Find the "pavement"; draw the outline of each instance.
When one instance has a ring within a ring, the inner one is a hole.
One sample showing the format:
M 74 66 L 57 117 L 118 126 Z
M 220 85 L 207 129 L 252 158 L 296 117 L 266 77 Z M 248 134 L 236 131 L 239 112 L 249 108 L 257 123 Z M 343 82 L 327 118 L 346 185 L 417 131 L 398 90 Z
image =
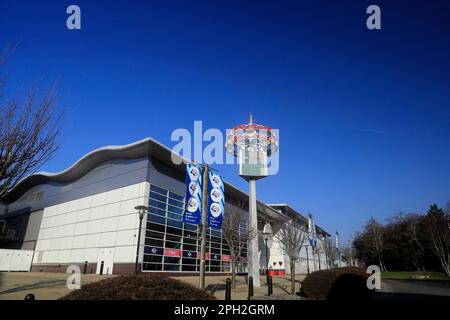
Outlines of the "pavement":
M 16 272 L 0 272 L 0 300 L 23 300 L 26 295 L 30 293 L 34 294 L 37 300 L 55 300 L 67 294 L 72 290 L 67 288 L 66 282 L 69 275 L 62 273 Z M 434 301 L 450 301 L 450 281 L 428 280 L 400 280 L 382 279 L 381 288 L 374 295 L 372 300 L 415 301 L 429 300 Z M 255 288 L 252 300 L 303 300 L 299 295 L 290 295 L 290 279 L 288 275 L 279 277 L 273 277 L 273 295 L 267 296 L 266 276 L 261 276 L 261 287 Z M 208 276 L 205 280 L 207 290 L 220 300 L 224 300 L 226 279 L 230 276 Z M 231 296 L 232 300 L 248 300 L 248 288 L 246 276 L 237 276 L 237 283 L 236 288 L 232 290 Z M 97 281 L 113 276 L 87 274 L 89 275 L 81 275 L 81 284 Z M 173 278 L 198 286 L 198 276 L 175 277 Z M 299 282 L 304 279 L 305 275 L 296 275 L 296 293 L 300 290 Z
M 36 300 L 55 300 L 69 293 L 71 290 L 67 288 L 66 282 L 69 275 L 62 273 L 26 272 L 0 272 L 0 300 L 23 300 L 26 295 L 30 293 L 35 295 Z M 289 276 L 279 277 L 273 277 L 273 295 L 267 296 L 266 276 L 261 276 L 261 287 L 254 289 L 254 295 L 251 300 L 298 300 L 302 299 L 296 294 L 290 295 L 290 281 Z M 208 276 L 205 280 L 207 290 L 220 300 L 224 300 L 225 296 L 225 289 L 226 279 L 230 276 Z M 248 296 L 248 287 L 246 277 L 242 276 L 237 276 L 237 284 L 235 289 L 232 289 L 231 300 L 247 300 Z M 91 282 L 100 280 L 113 276 L 88 274 L 89 275 L 81 275 L 81 285 Z M 188 277 L 172 277 L 179 280 L 198 286 L 198 276 L 192 276 Z M 296 293 L 300 288 L 299 282 L 305 277 L 302 275 L 296 275 Z
M 60 273 L 18 272 L 0 272 L 0 300 L 23 300 L 26 295 L 30 293 L 35 295 L 36 300 L 55 300 L 69 293 L 71 290 L 67 288 L 67 279 L 70 274 Z M 81 275 L 81 285 L 91 282 L 101 280 L 112 276 L 104 275 L 100 276 L 100 275 L 89 274 L 87 275 Z
M 277 277 L 273 277 L 273 294 L 270 296 L 266 295 L 268 291 L 266 283 L 266 276 L 261 276 L 260 281 L 262 285 L 258 288 L 254 287 L 254 295 L 251 300 L 299 300 L 302 298 L 298 294 L 292 295 L 290 293 L 290 281 L 289 276 Z M 207 291 L 213 294 L 218 300 L 225 300 L 225 291 L 226 279 L 231 276 L 212 276 L 210 277 L 206 277 L 205 282 Z M 237 276 L 236 288 L 231 290 L 231 300 L 248 300 L 248 288 L 247 281 L 245 276 Z M 197 287 L 199 278 L 194 276 L 192 277 L 174 277 L 174 278 L 191 284 Z M 305 276 L 303 275 L 296 275 L 296 292 L 300 291 L 300 286 L 299 281 L 303 280 Z

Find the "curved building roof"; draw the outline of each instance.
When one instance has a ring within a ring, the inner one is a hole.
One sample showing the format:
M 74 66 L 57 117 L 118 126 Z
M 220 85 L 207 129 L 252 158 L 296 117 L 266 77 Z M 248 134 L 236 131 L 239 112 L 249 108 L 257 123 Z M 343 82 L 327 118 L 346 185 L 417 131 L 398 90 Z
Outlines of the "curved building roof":
M 22 179 L 1 201 L 5 203 L 11 203 L 17 200 L 30 189 L 37 185 L 52 182 L 68 183 L 76 180 L 80 178 L 96 167 L 107 161 L 118 159 L 134 159 L 149 156 L 158 159 L 180 171 L 185 171 L 185 164 L 192 161 L 177 154 L 162 144 L 149 137 L 130 144 L 119 146 L 108 146 L 97 149 L 90 152 L 78 160 L 71 166 L 65 170 L 56 173 L 42 172 L 38 172 Z M 262 202 L 258 201 L 257 204 L 258 210 L 274 220 L 287 219 L 284 215 Z M 242 191 L 229 183 L 225 182 L 227 193 L 235 197 L 243 199 L 248 199 L 248 194 Z M 175 164 L 173 160 L 180 164 Z

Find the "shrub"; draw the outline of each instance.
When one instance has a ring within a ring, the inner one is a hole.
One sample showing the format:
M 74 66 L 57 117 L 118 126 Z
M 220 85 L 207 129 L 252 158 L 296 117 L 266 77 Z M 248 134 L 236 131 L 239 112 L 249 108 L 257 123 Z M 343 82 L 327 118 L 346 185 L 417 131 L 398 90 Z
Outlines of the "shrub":
M 75 290 L 60 299 L 63 300 L 211 300 L 216 299 L 212 295 L 187 283 L 160 275 L 150 274 L 141 274 L 137 275 L 125 275 L 106 279 L 84 285 L 79 290 Z
M 344 299 L 368 299 L 372 291 L 367 288 L 366 282 L 369 275 L 363 269 L 355 267 L 345 267 L 339 268 L 314 272 L 307 276 L 301 283 L 301 294 L 307 298 L 314 299 L 325 299 L 329 300 Z

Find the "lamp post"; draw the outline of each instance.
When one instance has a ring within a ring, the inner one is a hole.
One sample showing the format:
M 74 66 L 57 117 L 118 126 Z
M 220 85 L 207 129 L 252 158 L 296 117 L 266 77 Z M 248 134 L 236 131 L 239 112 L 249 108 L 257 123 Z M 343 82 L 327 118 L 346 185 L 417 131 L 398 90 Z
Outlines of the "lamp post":
M 307 259 L 307 273 L 310 274 L 309 261 L 308 247 L 310 246 L 306 245 L 305 244 Z
M 140 242 L 141 234 L 142 222 L 144 215 L 148 210 L 148 208 L 147 206 L 139 205 L 141 206 L 136 206 L 134 209 L 138 211 L 139 215 L 139 228 L 138 233 L 137 248 L 136 253 L 135 270 L 135 274 L 138 274 L 138 264 L 139 254 Z

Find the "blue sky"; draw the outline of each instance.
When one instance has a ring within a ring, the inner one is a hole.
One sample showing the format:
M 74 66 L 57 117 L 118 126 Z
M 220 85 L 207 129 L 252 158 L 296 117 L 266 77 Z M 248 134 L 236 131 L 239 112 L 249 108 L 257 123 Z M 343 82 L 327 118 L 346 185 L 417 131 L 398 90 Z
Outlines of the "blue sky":
M 346 242 L 371 215 L 382 220 L 397 212 L 425 211 L 430 204 L 435 202 L 442 206 L 450 199 L 450 58 L 450 2 L 444 1 L 256 1 L 4 1 L 0 3 L 1 46 L 20 43 L 2 70 L 10 76 L 4 92 L 5 98 L 16 95 L 40 79 L 41 88 L 60 77 L 60 103 L 66 110 L 63 145 L 54 158 L 41 169 L 51 171 L 63 170 L 89 151 L 105 145 L 129 143 L 150 136 L 169 146 L 171 132 L 178 127 L 193 130 L 193 120 L 202 120 L 204 128 L 226 129 L 246 121 L 251 111 L 255 122 L 267 124 L 280 130 L 280 172 L 257 183 L 258 198 L 266 202 L 286 202 L 302 212 L 312 212 L 318 223 L 331 233 L 338 229 Z M 382 30 L 371 31 L 366 28 L 366 9 L 371 3 L 381 6 Z M 80 5 L 82 14 L 81 30 L 69 31 L 66 27 L 66 7 L 71 4 Z M 236 167 L 218 166 L 226 179 L 242 189 L 247 189 L 246 183 L 238 177 Z

